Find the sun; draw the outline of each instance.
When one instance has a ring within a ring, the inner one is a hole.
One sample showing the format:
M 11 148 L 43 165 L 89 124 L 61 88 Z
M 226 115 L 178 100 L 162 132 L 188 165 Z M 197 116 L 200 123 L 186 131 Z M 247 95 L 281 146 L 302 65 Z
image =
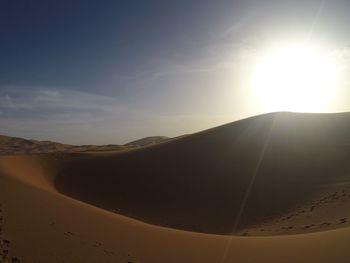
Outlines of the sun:
M 333 95 L 334 88 L 336 77 L 336 63 L 328 56 L 313 48 L 300 45 L 291 45 L 268 52 L 262 57 L 253 70 L 252 83 L 252 88 L 258 102 L 264 111 L 288 111 L 311 112 L 319 112 L 325 110 Z

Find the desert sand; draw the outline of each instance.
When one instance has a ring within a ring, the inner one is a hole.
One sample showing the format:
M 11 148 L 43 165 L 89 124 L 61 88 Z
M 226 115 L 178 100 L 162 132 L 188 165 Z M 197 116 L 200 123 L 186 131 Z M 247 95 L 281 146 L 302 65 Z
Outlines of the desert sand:
M 132 262 L 209 262 L 349 262 L 350 252 L 347 245 L 350 240 L 350 114 L 302 114 L 281 112 L 262 115 L 242 120 L 194 134 L 145 147 L 140 147 L 124 151 L 57 153 L 9 156 L 0 157 L 0 232 L 1 246 L 0 251 L 3 262 Z
M 116 151 L 128 150 L 132 148 L 149 146 L 166 141 L 172 139 L 164 136 L 155 136 L 147 137 L 130 142 L 123 145 L 110 144 L 106 145 L 75 145 L 65 144 L 49 141 L 40 141 L 2 135 L 0 135 L 0 155 L 18 155 L 54 153 L 80 153 L 84 152 L 89 153 Z

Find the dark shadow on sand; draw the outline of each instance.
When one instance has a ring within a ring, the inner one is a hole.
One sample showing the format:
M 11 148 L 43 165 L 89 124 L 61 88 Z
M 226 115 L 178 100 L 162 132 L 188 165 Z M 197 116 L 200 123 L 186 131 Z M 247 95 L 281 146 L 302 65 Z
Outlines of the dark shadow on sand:
M 283 214 L 307 200 L 320 187 L 330 183 L 349 173 L 350 167 L 350 114 L 313 114 L 273 113 L 246 119 L 152 147 L 115 154 L 79 156 L 63 164 L 55 180 L 55 185 L 59 192 L 88 203 L 149 223 L 174 228 L 199 232 L 222 234 L 231 234 L 239 209 L 258 162 L 265 141 L 270 135 L 270 140 L 236 231 Z

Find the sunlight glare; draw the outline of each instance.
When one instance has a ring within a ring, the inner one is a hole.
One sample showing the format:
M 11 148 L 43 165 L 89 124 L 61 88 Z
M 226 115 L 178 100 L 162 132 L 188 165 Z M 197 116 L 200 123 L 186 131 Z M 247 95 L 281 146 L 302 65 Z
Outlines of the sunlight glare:
M 260 105 L 264 111 L 279 111 L 283 110 L 290 111 L 315 112 L 324 110 L 332 98 L 336 76 L 336 64 L 332 59 L 312 48 L 303 46 L 289 46 L 268 52 L 254 68 L 252 79 L 252 85 L 254 93 Z

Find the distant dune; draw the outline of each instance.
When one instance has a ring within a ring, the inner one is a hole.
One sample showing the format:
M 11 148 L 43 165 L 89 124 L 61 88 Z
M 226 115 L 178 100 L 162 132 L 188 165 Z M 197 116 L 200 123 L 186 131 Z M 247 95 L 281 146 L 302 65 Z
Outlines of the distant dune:
M 21 138 L 16 137 L 12 137 L 0 135 L 0 155 L 28 154 L 58 153 L 59 152 L 63 153 L 80 152 L 89 152 L 112 151 L 118 151 L 123 150 L 128 148 L 120 145 L 104 145 L 100 146 L 94 145 L 84 145 L 78 146 L 48 141 L 29 140 Z
M 350 240 L 350 114 L 306 114 L 281 112 L 262 115 L 242 120 L 194 134 L 170 140 L 156 137 L 157 144 L 149 145 L 155 138 L 142 140 L 150 147 L 133 148 L 127 151 L 98 153 L 54 153 L 30 156 L 5 156 L 0 158 L 0 187 L 2 258 L 15 258 L 24 262 L 206 262 L 345 262 L 350 255 L 346 245 Z
M 161 136 L 150 136 L 152 137 L 147 137 L 134 141 L 130 142 L 124 145 L 127 146 L 135 146 L 133 147 L 147 146 L 152 145 L 169 140 L 170 139 L 169 137 Z
M 35 154 L 52 153 L 56 153 L 60 152 L 62 153 L 85 152 L 99 152 L 116 151 L 125 150 L 136 147 L 143 147 L 156 144 L 168 140 L 172 138 L 162 136 L 158 136 L 148 137 L 131 142 L 124 145 L 116 145 L 112 144 L 108 145 L 73 145 L 65 144 L 49 141 L 28 140 L 22 138 L 0 135 L 0 155 Z

